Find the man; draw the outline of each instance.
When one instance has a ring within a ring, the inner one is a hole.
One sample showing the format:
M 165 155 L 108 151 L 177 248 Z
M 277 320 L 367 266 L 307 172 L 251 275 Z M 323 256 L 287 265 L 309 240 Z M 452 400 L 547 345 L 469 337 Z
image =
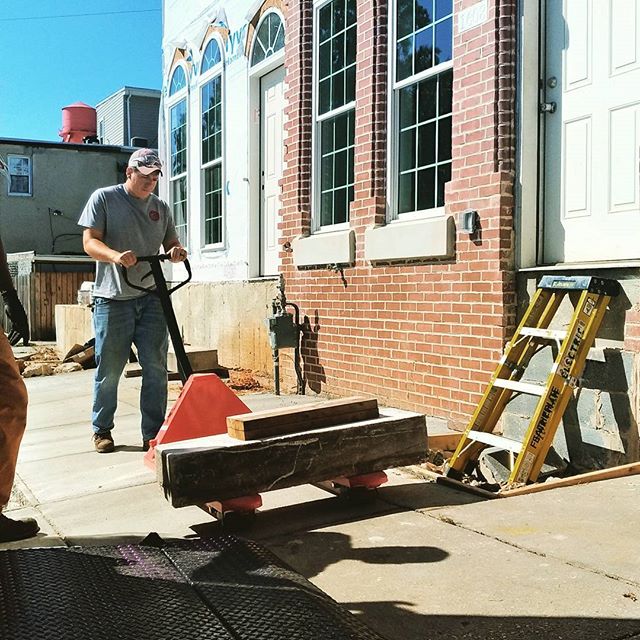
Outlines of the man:
M 0 520 L 0 543 L 18 540 L 35 536 L 40 528 L 34 519 L 13 520 L 1 513 L 9 500 L 14 479 L 19 447 L 26 427 L 27 409 L 27 391 L 12 352 L 10 343 L 4 332 L 0 329 Z M 0 238 L 0 289 L 5 306 L 6 314 L 12 322 L 12 342 L 16 343 L 21 337 L 25 346 L 29 343 L 30 333 L 26 314 L 14 288 L 8 267 L 5 250 Z
M 167 361 L 168 333 L 159 298 L 154 294 L 146 294 L 127 285 L 122 276 L 122 269 L 126 269 L 129 281 L 140 286 L 149 287 L 149 280 L 141 281 L 150 269 L 147 263 L 137 264 L 137 256 L 156 254 L 161 245 L 173 263 L 184 261 L 188 253 L 180 244 L 167 204 L 153 193 L 162 170 L 162 163 L 152 149 L 140 149 L 131 154 L 126 171 L 126 183 L 115 186 L 99 189 L 92 194 L 81 215 L 79 225 L 84 227 L 83 244 L 85 251 L 97 260 L 93 316 L 95 335 L 95 356 L 97 367 L 95 375 L 92 419 L 94 447 L 99 454 L 114 451 L 112 432 L 117 402 L 118 382 L 129 356 L 132 343 L 136 345 L 142 372 L 142 386 L 140 399 L 142 440 L 145 451 L 163 423 L 167 401 Z

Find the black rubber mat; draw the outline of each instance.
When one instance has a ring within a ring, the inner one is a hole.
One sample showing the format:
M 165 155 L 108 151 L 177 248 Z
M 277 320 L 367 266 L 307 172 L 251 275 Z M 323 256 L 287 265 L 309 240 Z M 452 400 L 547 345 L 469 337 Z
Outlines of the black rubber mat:
M 272 554 L 258 545 L 232 536 L 224 536 L 217 539 L 173 542 L 164 546 L 126 545 L 108 547 L 23 549 L 0 551 L 0 640 L 188 640 L 192 639 L 303 640 L 381 640 L 379 636 L 362 624 L 358 619 L 297 573 L 286 567 Z

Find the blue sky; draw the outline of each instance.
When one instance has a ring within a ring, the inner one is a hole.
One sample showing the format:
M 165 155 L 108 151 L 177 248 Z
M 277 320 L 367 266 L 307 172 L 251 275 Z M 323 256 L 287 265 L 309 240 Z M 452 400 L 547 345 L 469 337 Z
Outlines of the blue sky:
M 0 58 L 3 62 L 0 72 L 0 137 L 61 141 L 58 132 L 62 123 L 62 107 L 81 101 L 92 106 L 124 86 L 161 89 L 162 0 L 144 0 L 134 3 L 124 0 L 95 1 L 77 0 L 0 0 Z M 43 17 L 70 16 L 47 19 Z

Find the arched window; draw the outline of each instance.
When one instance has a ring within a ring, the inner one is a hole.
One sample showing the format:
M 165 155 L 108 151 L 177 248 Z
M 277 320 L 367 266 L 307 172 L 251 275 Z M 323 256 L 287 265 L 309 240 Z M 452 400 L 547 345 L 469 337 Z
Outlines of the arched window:
M 175 70 L 171 79 L 169 90 L 169 96 L 171 96 L 185 88 L 187 84 L 185 72 L 182 66 L 178 66 Z
M 258 64 L 284 47 L 284 26 L 279 15 L 274 12 L 270 12 L 263 19 L 256 33 L 251 62 L 252 66 Z
M 210 69 L 214 67 L 221 62 L 221 54 L 219 46 L 215 38 L 210 40 L 206 47 L 202 58 L 201 71 L 202 75 Z
M 222 245 L 224 236 L 223 199 L 223 109 L 222 56 L 218 42 L 213 37 L 204 50 L 201 67 L 202 82 L 200 87 L 201 129 L 201 163 L 203 196 L 202 219 L 204 245 L 209 247 Z

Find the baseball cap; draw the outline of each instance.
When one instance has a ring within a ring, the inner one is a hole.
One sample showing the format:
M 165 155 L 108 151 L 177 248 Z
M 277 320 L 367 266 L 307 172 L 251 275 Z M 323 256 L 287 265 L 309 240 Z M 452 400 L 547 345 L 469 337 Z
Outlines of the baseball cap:
M 162 176 L 162 163 L 154 150 L 147 148 L 143 148 L 135 151 L 130 157 L 127 166 L 137 168 L 143 175 L 149 175 L 154 172 L 159 170 Z

